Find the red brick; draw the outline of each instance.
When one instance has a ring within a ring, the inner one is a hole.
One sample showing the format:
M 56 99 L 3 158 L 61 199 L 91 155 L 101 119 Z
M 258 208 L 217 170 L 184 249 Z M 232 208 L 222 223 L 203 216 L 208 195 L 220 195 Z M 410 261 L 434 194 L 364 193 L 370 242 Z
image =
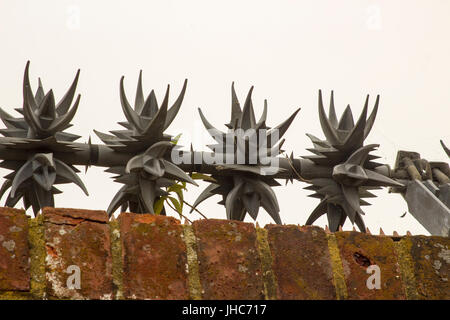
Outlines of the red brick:
M 335 234 L 340 251 L 349 299 L 371 300 L 376 299 L 401 300 L 406 299 L 404 286 L 402 282 L 400 268 L 393 241 L 390 237 L 374 236 L 358 232 L 336 232 Z M 377 265 L 380 269 L 380 289 L 369 289 L 367 286 L 367 280 L 373 273 L 367 273 L 367 268 L 371 265 Z
M 203 291 L 203 299 L 264 299 L 264 286 L 261 271 L 261 263 L 257 249 L 256 231 L 253 224 L 233 221 L 209 219 L 195 221 L 193 224 L 194 231 L 197 241 L 199 268 L 200 279 Z
M 186 247 L 183 241 L 183 230 L 179 221 L 174 218 L 158 215 L 144 214 L 122 213 L 119 218 L 122 243 L 123 269 L 123 294 L 126 299 L 189 299 L 187 271 L 187 260 Z
M 292 225 L 283 226 L 275 225 L 268 225 L 264 228 L 268 230 L 268 241 L 272 256 L 273 262 L 273 269 L 278 285 L 278 298 L 283 300 L 292 299 L 336 299 L 336 292 L 333 283 L 333 273 L 328 246 L 327 238 L 325 232 L 320 227 L 300 227 Z
M 112 262 L 110 246 L 110 232 L 106 222 L 108 218 L 106 212 L 102 211 L 55 208 L 43 208 L 46 252 L 46 291 L 49 298 L 68 299 L 112 299 Z M 67 280 L 74 273 L 68 273 L 68 266 L 78 266 L 81 272 L 81 289 L 68 288 Z
M 412 237 L 406 237 L 404 241 L 411 241 L 411 249 L 410 253 L 412 257 L 416 286 L 419 299 L 425 299 L 429 300 L 434 299 L 450 300 L 450 238 L 434 236 L 429 237 L 421 236 L 414 236 Z
M 0 207 L 0 290 L 15 290 L 26 291 L 30 290 L 30 258 L 28 244 L 28 220 L 24 210 L 20 210 L 11 208 L 4 208 Z

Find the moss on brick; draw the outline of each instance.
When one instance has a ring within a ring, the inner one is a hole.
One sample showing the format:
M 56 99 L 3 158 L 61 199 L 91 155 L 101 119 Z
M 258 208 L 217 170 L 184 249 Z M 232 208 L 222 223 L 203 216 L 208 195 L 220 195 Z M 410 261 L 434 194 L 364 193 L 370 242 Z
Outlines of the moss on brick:
M 267 238 L 268 230 L 257 227 L 256 230 L 257 235 L 258 251 L 260 256 L 264 283 L 265 292 L 265 296 L 267 300 L 277 300 L 277 290 L 278 292 L 276 277 L 272 269 L 273 262 Z
M 119 224 L 118 220 L 113 220 L 109 222 L 111 241 L 112 266 L 113 286 L 114 295 L 115 299 L 123 299 L 123 274 L 122 251 L 122 245 L 120 237 L 120 233 Z
M 340 252 L 347 287 L 348 297 L 350 299 L 366 300 L 371 299 L 397 299 L 401 300 L 406 299 L 404 287 L 400 267 L 394 246 L 394 242 L 390 237 L 375 236 L 358 232 L 349 232 L 336 232 L 335 235 Z M 367 268 L 372 265 L 377 265 L 380 269 L 380 289 L 369 288 L 366 281 L 370 276 L 367 272 Z
M 411 255 L 413 264 L 416 288 L 417 288 L 418 299 L 434 300 L 436 299 L 440 300 L 442 299 L 446 300 L 450 299 L 450 238 L 434 236 L 427 237 L 425 236 L 412 236 L 405 240 L 405 242 L 411 242 L 407 246 Z
M 184 239 L 186 246 L 187 250 L 188 272 L 189 289 L 190 299 L 195 300 L 202 300 L 202 289 L 200 280 L 198 260 L 197 253 L 197 249 L 196 238 L 192 226 L 188 225 L 183 225 L 184 235 Z
M 36 298 L 30 293 L 32 292 L 13 291 L 0 291 L 0 300 L 33 300 Z
M 37 218 L 29 220 L 29 234 L 28 238 L 30 250 L 30 256 L 31 260 L 30 264 L 31 278 L 31 293 L 35 299 L 40 299 L 45 298 L 45 260 L 46 256 L 45 245 L 45 240 L 43 222 L 43 216 L 38 214 Z
M 333 273 L 333 283 L 335 287 L 336 291 L 336 296 L 337 300 L 343 300 L 348 298 L 347 289 L 345 281 L 345 277 L 339 249 L 337 243 L 336 238 L 334 234 L 328 234 L 327 236 L 328 242 L 328 246 L 332 265 Z
M 409 300 L 414 300 L 418 299 L 418 295 L 416 287 L 416 282 L 414 272 L 414 263 L 411 254 L 410 255 L 412 244 L 408 237 L 402 239 L 399 241 L 394 242 L 396 252 L 397 252 L 400 268 L 405 289 L 406 298 Z

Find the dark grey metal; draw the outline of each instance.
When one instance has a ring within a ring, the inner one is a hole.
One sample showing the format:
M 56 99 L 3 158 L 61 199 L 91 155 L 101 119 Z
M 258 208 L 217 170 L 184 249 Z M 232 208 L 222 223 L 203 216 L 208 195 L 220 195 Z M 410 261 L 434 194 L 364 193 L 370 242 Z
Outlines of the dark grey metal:
M 70 122 L 74 116 L 80 101 L 80 94 L 76 99 L 75 104 L 70 108 L 75 92 L 79 74 L 79 69 L 72 84 L 62 99 L 56 105 L 52 89 L 45 95 L 42 84 L 39 78 L 37 92 L 33 95 L 29 79 L 29 60 L 25 69 L 23 85 L 23 96 L 24 100 L 23 107 L 16 109 L 24 117 L 15 118 L 0 108 L 0 117 L 6 127 L 0 133 L 10 139 L 2 139 L 1 144 L 6 147 L 3 154 L 8 154 L 10 161 L 3 157 L 4 161 L 0 162 L 0 167 L 14 171 L 5 177 L 5 181 L 0 190 L 0 198 L 9 189 L 11 189 L 6 200 L 6 206 L 14 206 L 22 198 L 25 209 L 32 207 L 35 216 L 43 206 L 54 206 L 54 194 L 62 193 L 53 185 L 74 182 L 87 194 L 87 190 L 77 175 L 78 170 L 69 164 L 64 163 L 53 156 L 54 152 L 73 154 L 77 149 L 70 143 L 81 137 L 63 131 L 70 127 Z M 22 152 L 26 154 L 26 157 L 18 157 Z
M 450 235 L 450 209 L 431 191 L 419 180 L 412 180 L 407 183 L 407 190 L 404 197 L 408 205 L 408 211 L 433 235 L 438 235 L 446 237 Z
M 406 187 L 400 188 L 394 188 L 391 190 L 401 194 L 407 203 L 409 211 L 425 229 L 434 235 L 448 235 L 450 219 L 450 169 L 449 164 L 444 162 L 430 162 L 421 158 L 418 152 L 399 151 L 397 155 L 393 176 L 399 181 L 403 182 Z
M 382 165 L 372 161 L 378 157 L 369 154 L 379 146 L 377 145 L 363 146 L 364 141 L 370 132 L 376 117 L 379 101 L 378 95 L 371 115 L 367 119 L 369 96 L 367 96 L 363 110 L 355 125 L 350 105 L 346 108 L 339 121 L 336 115 L 333 92 L 331 94 L 328 117 L 324 109 L 321 90 L 319 93 L 319 101 L 318 106 L 320 123 L 326 140 L 322 140 L 310 134 L 306 134 L 313 141 L 314 148 L 308 150 L 316 155 L 303 157 L 310 160 L 317 165 L 326 166 L 332 169 L 332 176 L 327 178 L 316 178 L 311 180 L 312 185 L 304 189 L 315 191 L 310 197 L 318 197 L 321 201 L 308 218 L 306 224 L 310 225 L 322 215 L 327 214 L 329 227 L 332 232 L 337 231 L 345 222 L 348 216 L 352 224 L 356 224 L 363 233 L 366 229 L 362 217 L 364 213 L 360 206 L 369 205 L 363 198 L 376 197 L 369 190 L 378 189 L 382 186 L 401 186 L 403 185 L 377 172 L 376 168 Z
M 114 181 L 124 184 L 113 198 L 106 212 L 111 216 L 120 206 L 122 211 L 129 210 L 136 213 L 154 213 L 154 203 L 162 196 L 168 193 L 161 188 L 172 186 L 177 180 L 197 185 L 186 173 L 169 160 L 170 151 L 175 145 L 171 142 L 172 136 L 164 133 L 165 129 L 172 123 L 182 104 L 188 80 L 185 80 L 181 93 L 173 105 L 168 109 L 169 85 L 162 103 L 159 108 L 153 89 L 144 101 L 142 85 L 142 70 L 139 75 L 134 108 L 131 107 L 125 94 L 123 83 L 124 77 L 120 80 L 120 99 L 123 111 L 127 121 L 118 123 L 127 129 L 111 131 L 112 135 L 94 131 L 105 144 L 117 153 L 137 155 L 117 165 L 109 167 L 106 172 L 116 174 Z
M 440 142 L 444 150 L 449 157 L 450 157 L 450 148 L 449 150 L 441 139 Z
M 224 160 L 233 158 L 233 164 L 220 164 L 222 174 L 212 174 L 212 178 L 217 181 L 210 184 L 200 195 L 195 202 L 191 211 L 205 200 L 215 195 L 222 195 L 222 200 L 218 203 L 225 206 L 227 219 L 243 221 L 247 213 L 256 221 L 259 212 L 259 208 L 263 207 L 277 224 L 281 224 L 280 211 L 276 196 L 271 187 L 280 185 L 272 175 L 264 175 L 260 172 L 271 172 L 275 174 L 284 170 L 280 168 L 272 168 L 260 157 L 278 155 L 284 140 L 280 140 L 290 125 L 300 109 L 297 110 L 285 121 L 273 129 L 277 131 L 278 137 L 276 137 L 266 124 L 267 112 L 267 100 L 264 101 L 264 109 L 260 120 L 256 121 L 251 97 L 253 86 L 249 91 L 242 110 L 234 88 L 234 82 L 231 88 L 232 97 L 230 122 L 226 125 L 229 129 L 228 133 L 221 132 L 210 124 L 199 109 L 200 116 L 204 125 L 209 131 L 218 144 L 209 146 L 217 154 L 222 154 Z M 242 135 L 237 134 L 237 130 L 250 130 L 251 128 L 256 136 L 264 129 L 265 138 L 253 137 L 251 133 L 247 140 Z M 237 164 L 238 148 L 245 156 L 244 164 Z M 232 148 L 226 148 L 227 141 L 232 141 Z M 256 141 L 256 145 L 250 146 L 248 141 Z M 252 164 L 250 159 L 254 159 L 256 163 Z

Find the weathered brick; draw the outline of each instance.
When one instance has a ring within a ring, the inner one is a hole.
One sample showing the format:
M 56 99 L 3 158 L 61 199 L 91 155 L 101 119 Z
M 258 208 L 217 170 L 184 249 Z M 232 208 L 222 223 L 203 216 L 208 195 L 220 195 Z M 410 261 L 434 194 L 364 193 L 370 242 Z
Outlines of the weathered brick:
M 400 268 L 393 241 L 390 237 L 374 236 L 357 232 L 336 232 L 335 234 L 340 251 L 349 299 L 360 299 L 364 300 L 381 299 L 387 299 L 392 300 L 401 299 L 405 299 L 405 289 L 402 281 Z M 367 282 L 369 278 L 373 275 L 373 271 L 368 273 L 367 268 L 372 265 L 377 265 L 380 269 L 380 289 L 369 289 Z
M 278 298 L 283 300 L 292 299 L 336 299 L 336 292 L 333 283 L 333 273 L 326 235 L 322 228 L 309 226 L 305 227 L 300 227 L 292 225 L 283 226 L 275 225 L 268 225 L 265 227 L 268 231 L 268 240 L 273 260 L 273 270 L 277 279 L 278 287 Z
M 257 240 L 255 228 L 253 224 L 234 221 L 211 219 L 194 221 L 193 227 L 197 242 L 200 279 L 203 291 L 202 299 L 264 299 L 264 289 L 263 278 L 261 272 L 261 263 L 257 249 Z
M 415 281 L 418 297 L 420 299 L 441 299 L 450 300 L 450 238 L 439 237 L 435 236 L 428 237 L 422 236 L 414 236 L 412 237 L 406 237 L 401 241 L 410 242 L 410 254 L 412 258 Z
M 178 219 L 159 215 L 143 214 L 123 213 L 119 216 L 120 234 L 122 241 L 123 273 L 123 294 L 126 299 L 189 299 L 187 271 L 187 262 L 186 247 L 183 241 L 183 230 Z
M 30 290 L 30 258 L 28 244 L 28 222 L 24 210 L 20 210 L 11 208 L 0 208 L 0 290 L 4 291 L 13 290 L 27 291 Z
M 46 255 L 46 291 L 49 298 L 66 299 L 112 299 L 112 264 L 110 244 L 110 233 L 107 223 L 108 217 L 105 211 L 55 208 L 43 208 Z M 73 284 L 72 280 L 78 266 L 80 273 L 80 288 L 70 288 L 68 284 Z

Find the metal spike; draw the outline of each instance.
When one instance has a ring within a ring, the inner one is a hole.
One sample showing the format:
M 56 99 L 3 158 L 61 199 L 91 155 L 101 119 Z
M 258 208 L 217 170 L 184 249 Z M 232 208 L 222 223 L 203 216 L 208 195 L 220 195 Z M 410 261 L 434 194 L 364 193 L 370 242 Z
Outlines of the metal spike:
M 74 183 L 80 187 L 87 196 L 89 195 L 89 194 L 86 188 L 81 180 L 78 176 L 72 169 L 72 168 L 67 165 L 63 162 L 57 159 L 54 159 L 55 164 L 55 168 L 57 175 L 61 176 L 66 179 Z
M 291 124 L 298 113 L 301 109 L 302 108 L 298 108 L 288 119 L 271 130 L 268 134 L 268 141 L 267 146 L 270 147 L 274 146 L 277 142 L 285 133 Z M 279 139 L 275 139 L 275 132 L 277 132 L 277 138 Z
M 366 227 L 366 233 L 370 235 L 371 233 L 368 227 Z
M 122 108 L 123 111 L 125 116 L 130 124 L 139 131 L 142 131 L 142 124 L 140 120 L 139 116 L 131 107 L 126 97 L 124 89 L 124 77 L 123 75 L 120 81 L 120 97 Z
M 384 236 L 385 234 L 382 228 L 380 226 L 380 231 L 379 232 L 380 236 Z
M 164 126 L 167 116 L 168 99 L 169 95 L 170 86 L 168 85 L 167 87 L 165 96 L 160 108 L 153 118 L 141 132 L 143 136 L 151 136 L 155 137 L 161 136 L 163 131 L 164 131 Z
M 242 112 L 235 90 L 234 86 L 234 82 L 232 82 L 231 90 L 232 96 L 232 103 L 231 114 L 230 125 L 234 125 L 233 124 L 236 120 L 241 118 Z M 233 128 L 236 129 L 236 127 Z
M 306 225 L 311 225 L 320 217 L 327 212 L 327 204 L 326 200 L 322 200 L 319 204 L 313 211 L 310 215 L 308 219 L 305 224 Z
M 355 125 L 354 126 L 354 121 L 352 111 L 349 104 L 346 108 L 341 116 L 340 121 L 339 119 L 338 129 L 350 131 Z
M 372 128 L 376 118 L 379 103 L 380 95 L 377 95 L 375 105 L 367 121 L 366 126 L 364 130 L 364 140 L 368 136 Z
M 249 91 L 243 108 L 242 115 L 240 119 L 239 127 L 245 130 L 247 130 L 255 127 L 256 123 L 251 97 L 254 87 L 252 86 Z
M 168 128 L 175 118 L 179 111 L 186 91 L 188 79 L 185 79 L 182 90 L 181 91 L 177 99 L 171 107 L 167 112 L 166 120 L 164 124 L 164 130 Z
M 29 69 L 30 61 L 27 61 L 24 74 L 23 86 L 24 104 L 27 102 L 30 106 L 31 110 L 33 110 L 33 111 L 37 109 L 37 104 L 33 95 L 29 79 Z
M 57 132 L 58 131 L 64 130 L 70 123 L 75 115 L 80 101 L 81 95 L 78 95 L 74 105 L 69 111 L 62 116 L 56 119 L 55 120 L 47 130 L 48 132 L 53 134 Z
M 440 140 L 440 142 L 444 150 L 449 157 L 450 157 L 450 149 L 447 148 L 443 141 L 444 140 Z
M 334 100 L 334 92 L 332 89 L 330 98 L 329 115 L 329 120 L 333 127 L 337 128 L 338 126 L 338 122 L 335 109 Z
M 399 237 L 399 235 L 397 231 L 393 231 L 393 236 L 395 237 Z
M 134 109 L 139 115 L 142 110 L 143 105 L 144 107 L 144 99 L 142 85 L 142 70 L 140 70 L 139 74 L 135 100 Z
M 320 123 L 323 131 L 327 139 L 332 145 L 336 145 L 340 143 L 336 130 L 332 125 L 325 113 L 324 106 L 323 107 L 322 93 L 320 89 L 319 91 L 319 101 L 318 106 Z
M 368 96 L 367 96 L 365 105 L 358 120 L 356 124 L 352 129 L 345 140 L 344 143 L 343 149 L 353 150 L 362 146 L 364 141 L 364 131 L 366 126 L 366 122 L 368 105 Z
M 66 93 L 60 101 L 56 106 L 56 111 L 59 116 L 65 115 L 64 114 L 68 111 L 71 104 L 72 103 L 76 88 L 80 72 L 80 69 L 78 69 L 74 80 Z

